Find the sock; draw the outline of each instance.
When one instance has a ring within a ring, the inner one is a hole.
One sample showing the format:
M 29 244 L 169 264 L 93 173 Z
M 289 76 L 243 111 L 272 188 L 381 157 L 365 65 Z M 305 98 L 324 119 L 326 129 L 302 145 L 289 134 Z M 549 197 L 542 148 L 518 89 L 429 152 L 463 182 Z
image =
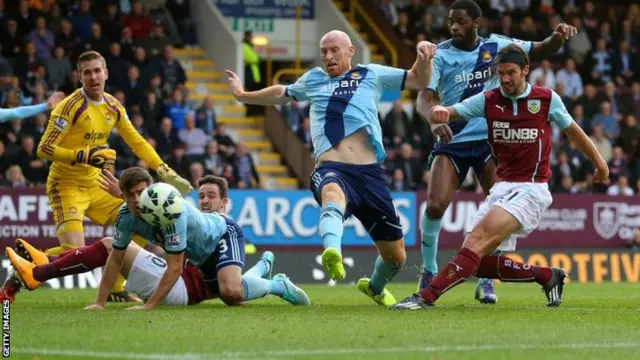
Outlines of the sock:
M 259 278 L 261 278 L 270 272 L 270 267 L 269 262 L 263 259 L 260 259 L 255 265 L 243 274 L 245 276 Z
M 400 271 L 403 266 L 398 266 L 391 264 L 385 264 L 381 256 L 378 256 L 375 263 L 374 268 L 373 274 L 370 280 L 370 287 L 376 295 L 380 294 L 384 289 L 387 283 L 393 280 Z
M 340 254 L 341 252 L 341 239 L 343 232 L 343 221 L 344 211 L 339 205 L 333 202 L 328 202 L 322 207 L 319 224 L 319 234 L 323 240 L 323 245 L 325 249 L 331 247 L 336 248 Z
M 43 282 L 53 278 L 61 277 L 73 274 L 83 273 L 105 265 L 109 254 L 107 248 L 100 240 L 91 245 L 72 250 L 59 257 L 52 263 L 35 267 L 33 271 L 34 278 L 38 281 Z
M 475 253 L 467 248 L 462 248 L 456 257 L 452 262 L 448 263 L 446 267 L 440 271 L 436 277 L 432 281 L 428 287 L 420 291 L 420 294 L 424 300 L 430 303 L 434 302 L 445 292 L 451 288 L 467 280 L 471 275 L 475 273 L 480 262 L 479 256 Z
M 243 300 L 248 301 L 264 297 L 269 294 L 282 295 L 286 290 L 284 283 L 271 280 L 262 279 L 262 278 L 243 275 L 241 279 L 243 292 Z
M 438 239 L 441 228 L 441 219 L 435 220 L 432 219 L 425 213 L 422 219 L 421 244 L 421 250 L 423 261 L 423 269 L 428 272 L 435 274 L 438 272 L 437 258 L 438 244 Z
M 550 268 L 534 266 L 527 264 L 521 263 L 507 257 L 498 255 L 491 255 L 482 258 L 478 267 L 476 274 L 479 277 L 498 279 L 505 282 L 535 282 L 543 286 L 547 284 L 552 279 L 552 272 Z

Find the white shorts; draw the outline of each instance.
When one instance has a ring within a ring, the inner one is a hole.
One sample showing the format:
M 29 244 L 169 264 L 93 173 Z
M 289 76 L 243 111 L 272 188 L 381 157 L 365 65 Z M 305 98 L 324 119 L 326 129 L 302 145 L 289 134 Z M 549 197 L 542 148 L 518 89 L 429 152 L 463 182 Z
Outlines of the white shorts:
M 521 225 L 521 229 L 519 231 L 503 241 L 497 250 L 508 251 L 513 251 L 516 249 L 517 235 L 525 235 L 530 233 L 537 228 L 543 213 L 551 204 L 553 200 L 547 183 L 525 183 L 497 182 L 491 189 L 489 195 L 479 208 L 474 219 L 472 229 L 477 225 L 484 216 L 488 213 L 492 206 L 499 206 L 515 217 Z
M 126 283 L 125 290 L 132 292 L 145 300 L 149 298 L 154 294 L 167 267 L 165 260 L 145 250 L 141 249 L 134 260 L 129 273 Z M 182 306 L 187 306 L 189 300 L 186 285 L 181 275 L 167 296 L 161 303 L 165 305 Z

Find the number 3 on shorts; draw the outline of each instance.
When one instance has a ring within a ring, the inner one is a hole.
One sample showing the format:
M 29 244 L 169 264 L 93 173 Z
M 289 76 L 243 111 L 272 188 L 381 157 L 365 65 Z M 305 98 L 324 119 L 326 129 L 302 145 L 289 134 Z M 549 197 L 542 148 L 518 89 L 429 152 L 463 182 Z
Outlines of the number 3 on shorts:
M 228 249 L 228 247 L 226 239 L 221 239 L 219 242 L 218 247 L 219 249 L 219 253 L 226 253 Z

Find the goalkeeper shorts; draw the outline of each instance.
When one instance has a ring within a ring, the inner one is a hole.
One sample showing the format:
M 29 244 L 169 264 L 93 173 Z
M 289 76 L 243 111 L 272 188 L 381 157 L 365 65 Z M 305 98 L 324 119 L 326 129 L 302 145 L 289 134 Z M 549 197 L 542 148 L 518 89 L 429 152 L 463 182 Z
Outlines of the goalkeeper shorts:
M 53 214 L 54 221 L 56 226 L 56 236 L 69 232 L 74 232 L 83 231 L 82 223 L 86 215 L 95 224 L 102 225 L 113 224 L 118 212 L 124 201 L 109 194 L 97 186 L 93 187 L 84 187 L 73 184 L 68 184 L 56 179 L 49 178 L 46 188 L 46 191 Z

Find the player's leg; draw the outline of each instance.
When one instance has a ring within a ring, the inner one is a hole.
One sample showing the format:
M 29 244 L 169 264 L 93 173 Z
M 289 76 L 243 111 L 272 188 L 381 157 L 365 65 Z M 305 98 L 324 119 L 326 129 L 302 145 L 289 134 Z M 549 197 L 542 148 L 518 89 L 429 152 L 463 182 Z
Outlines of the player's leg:
M 427 191 L 427 204 L 425 213 L 421 220 L 421 250 L 423 261 L 423 267 L 420 278 L 419 285 L 419 289 L 425 288 L 438 271 L 437 259 L 438 243 L 438 239 L 441 228 L 441 220 L 461 182 L 459 178 L 466 175 L 467 167 L 463 173 L 459 166 L 464 164 L 457 165 L 455 159 L 452 155 L 440 154 L 434 153 L 433 161 L 431 166 L 429 184 Z
M 344 186 L 346 182 L 342 177 L 342 171 L 337 168 L 341 165 L 333 164 L 331 165 L 319 165 L 313 172 L 311 176 L 312 183 L 311 188 L 314 196 L 321 206 L 321 211 L 318 228 L 320 237 L 322 238 L 324 250 L 321 257 L 323 267 L 331 279 L 338 280 L 345 279 L 346 273 L 342 262 L 341 241 L 343 233 L 343 222 L 346 217 L 347 197 Z
M 261 278 L 270 279 L 272 278 L 273 266 L 275 258 L 273 253 L 270 251 L 266 251 L 262 253 L 261 257 L 257 263 L 251 268 L 244 273 L 244 276 L 254 277 Z M 247 248 L 245 245 L 245 250 Z
M 477 177 L 486 196 L 488 196 L 491 189 L 497 180 L 496 165 L 492 157 L 491 149 L 487 141 L 478 141 L 476 147 L 476 162 L 474 165 L 474 170 Z M 493 279 L 479 277 L 474 295 L 475 299 L 481 303 L 486 304 L 497 304 L 498 298 L 495 293 Z M 497 255 L 502 253 L 500 249 L 498 249 L 492 254 Z

